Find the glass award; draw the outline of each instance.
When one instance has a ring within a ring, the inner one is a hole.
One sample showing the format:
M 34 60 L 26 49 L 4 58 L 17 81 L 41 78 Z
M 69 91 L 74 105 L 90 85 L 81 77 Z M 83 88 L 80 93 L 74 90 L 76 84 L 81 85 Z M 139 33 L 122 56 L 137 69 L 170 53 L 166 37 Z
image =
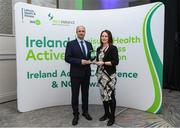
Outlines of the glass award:
M 96 58 L 96 51 L 92 50 L 90 50 L 90 61 L 94 61 Z

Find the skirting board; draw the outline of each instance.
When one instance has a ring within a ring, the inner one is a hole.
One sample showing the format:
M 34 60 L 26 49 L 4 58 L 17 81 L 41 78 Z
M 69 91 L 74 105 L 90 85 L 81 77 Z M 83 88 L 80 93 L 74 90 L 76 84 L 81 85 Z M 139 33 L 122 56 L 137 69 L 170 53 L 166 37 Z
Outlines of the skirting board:
M 15 91 L 10 91 L 8 92 L 7 92 L 0 94 L 0 103 L 1 103 L 13 100 L 17 99 L 17 92 Z

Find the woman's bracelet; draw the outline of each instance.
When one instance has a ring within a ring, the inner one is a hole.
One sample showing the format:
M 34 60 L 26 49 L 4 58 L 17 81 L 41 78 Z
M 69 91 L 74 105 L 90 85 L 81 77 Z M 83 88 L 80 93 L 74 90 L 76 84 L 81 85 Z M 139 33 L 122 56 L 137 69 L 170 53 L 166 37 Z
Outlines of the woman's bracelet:
M 105 66 L 105 61 L 104 64 Z

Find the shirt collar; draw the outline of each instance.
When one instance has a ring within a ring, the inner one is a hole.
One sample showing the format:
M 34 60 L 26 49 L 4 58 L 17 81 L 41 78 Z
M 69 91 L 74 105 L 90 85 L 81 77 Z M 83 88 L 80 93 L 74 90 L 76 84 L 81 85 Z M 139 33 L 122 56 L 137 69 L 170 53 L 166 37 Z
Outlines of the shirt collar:
M 80 40 L 78 37 L 77 40 L 80 44 L 80 41 L 86 42 L 84 40 Z

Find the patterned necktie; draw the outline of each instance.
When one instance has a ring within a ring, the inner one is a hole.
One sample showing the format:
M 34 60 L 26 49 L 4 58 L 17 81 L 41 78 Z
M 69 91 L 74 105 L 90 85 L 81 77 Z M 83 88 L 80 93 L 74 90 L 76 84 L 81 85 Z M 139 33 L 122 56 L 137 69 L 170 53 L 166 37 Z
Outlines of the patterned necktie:
M 85 48 L 83 44 L 85 42 L 81 41 L 80 40 L 81 48 L 81 49 L 84 55 L 86 56 Z

